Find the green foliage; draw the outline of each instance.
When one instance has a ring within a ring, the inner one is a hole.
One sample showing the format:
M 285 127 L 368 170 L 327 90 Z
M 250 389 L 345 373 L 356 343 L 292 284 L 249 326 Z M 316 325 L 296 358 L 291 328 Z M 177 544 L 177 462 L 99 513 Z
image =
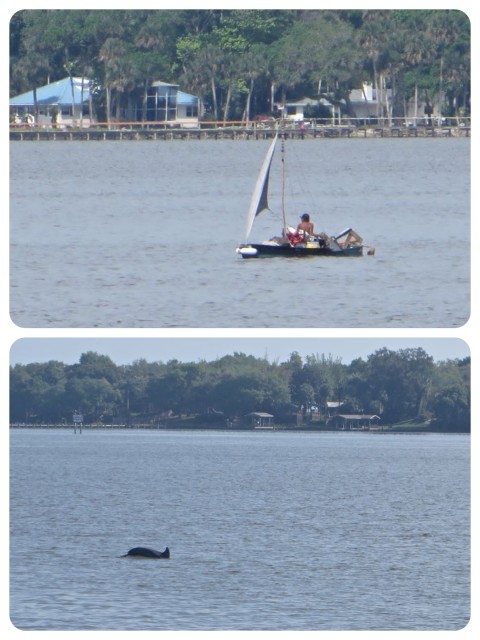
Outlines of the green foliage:
M 470 431 L 470 359 L 435 363 L 422 348 L 394 351 L 384 348 L 370 355 L 367 360 L 357 359 L 347 366 L 331 355 L 311 355 L 303 359 L 294 351 L 286 363 L 270 363 L 267 359 L 235 353 L 210 362 L 181 362 L 173 360 L 166 363 L 141 360 L 119 368 L 109 357 L 93 352 L 84 353 L 77 364 L 67 365 L 54 361 L 10 367 L 10 413 L 12 422 L 70 422 L 74 411 L 82 411 L 87 422 L 97 422 L 114 418 L 119 422 L 131 423 L 155 420 L 167 415 L 199 415 L 223 413 L 226 417 L 241 416 L 253 411 L 266 411 L 275 415 L 300 411 L 308 415 L 312 406 L 317 406 L 325 420 L 327 401 L 341 401 L 344 413 L 374 413 L 379 415 L 384 425 L 410 421 L 429 421 L 437 430 Z
M 71 413 L 78 411 L 87 416 L 90 421 L 95 422 L 101 421 L 104 414 L 110 414 L 115 413 L 115 407 L 121 397 L 120 391 L 113 385 L 104 378 L 80 377 L 73 377 L 66 383 L 64 403 L 71 409 Z M 70 418 L 71 414 L 65 417 Z
M 456 10 L 234 10 L 24 10 L 15 14 L 10 23 L 10 91 L 12 95 L 63 77 L 67 66 L 76 76 L 86 76 L 109 92 L 107 117 L 116 112 L 117 118 L 130 97 L 142 91 L 149 82 L 160 80 L 176 83 L 200 96 L 210 106 L 213 117 L 249 117 L 253 101 L 257 112 L 273 111 L 272 99 L 327 95 L 348 111 L 348 91 L 365 81 L 393 91 L 392 103 L 387 107 L 403 116 L 404 102 L 420 94 L 421 99 L 443 101 L 442 112 L 450 116 L 470 109 L 470 24 L 466 15 Z
M 470 361 L 447 361 L 439 365 L 435 371 L 435 383 L 431 401 L 433 419 L 437 427 L 442 430 L 448 430 L 465 431 L 470 431 Z

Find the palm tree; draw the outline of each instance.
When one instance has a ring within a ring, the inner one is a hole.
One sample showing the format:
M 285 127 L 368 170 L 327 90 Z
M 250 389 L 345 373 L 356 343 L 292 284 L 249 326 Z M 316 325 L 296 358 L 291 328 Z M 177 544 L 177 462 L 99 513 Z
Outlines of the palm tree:
M 377 99 L 377 117 L 380 118 L 384 116 L 384 67 L 384 55 L 388 40 L 390 31 L 391 11 L 365 11 L 364 18 L 360 39 L 360 43 L 362 47 L 367 53 L 368 58 L 372 65 L 373 76 Z
M 263 44 L 253 47 L 242 55 L 239 60 L 239 72 L 247 83 L 247 94 L 244 111 L 243 110 L 242 121 L 249 121 L 251 110 L 251 99 L 253 94 L 255 82 L 266 70 L 266 48 Z
M 305 71 L 306 61 L 301 54 L 297 39 L 293 33 L 292 35 L 286 35 L 271 46 L 272 54 L 270 61 L 270 70 L 272 105 L 273 110 L 274 90 L 278 85 L 282 91 L 281 102 L 284 107 L 286 103 L 286 95 L 288 89 L 293 89 L 301 80 Z
M 421 74 L 421 65 L 427 62 L 431 54 L 431 49 L 427 40 L 424 35 L 423 29 L 419 29 L 417 25 L 407 25 L 404 32 L 404 43 L 403 52 L 404 66 L 407 70 L 409 69 L 414 81 L 414 124 L 416 127 L 418 115 L 419 81 Z M 405 116 L 407 115 L 405 106 Z
M 36 124 L 38 120 L 37 86 L 45 83 L 45 77 L 49 75 L 51 68 L 47 56 L 40 52 L 38 53 L 31 52 L 28 57 L 21 57 L 14 66 L 12 72 L 16 75 L 17 79 L 21 79 L 21 83 L 27 86 L 32 86 L 33 90 L 33 112 L 34 123 Z
M 240 75 L 240 67 L 238 54 L 232 51 L 223 51 L 222 63 L 220 66 L 220 76 L 223 81 L 223 83 L 226 87 L 226 92 L 223 110 L 223 121 L 224 125 L 228 119 L 231 100 L 235 85 L 239 79 Z
M 99 60 L 104 63 L 104 79 L 106 98 L 107 121 L 110 126 L 111 118 L 113 97 L 116 96 L 116 119 L 120 120 L 120 103 L 119 94 L 134 88 L 134 77 L 132 73 L 132 66 L 128 58 L 128 49 L 124 42 L 116 38 L 107 38 L 100 50 Z
M 460 34 L 460 23 L 457 17 L 465 15 L 457 11 L 431 11 L 431 18 L 427 24 L 427 34 L 437 53 L 439 66 L 438 95 L 438 109 L 439 119 L 441 122 L 444 88 L 445 58 L 448 47 L 456 41 Z
M 224 53 L 217 45 L 209 44 L 199 50 L 194 59 L 194 62 L 190 61 L 188 64 L 193 68 L 203 71 L 200 76 L 204 84 L 205 78 L 210 87 L 213 104 L 213 115 L 215 120 L 218 120 L 219 113 L 217 91 L 217 80 L 220 74 Z

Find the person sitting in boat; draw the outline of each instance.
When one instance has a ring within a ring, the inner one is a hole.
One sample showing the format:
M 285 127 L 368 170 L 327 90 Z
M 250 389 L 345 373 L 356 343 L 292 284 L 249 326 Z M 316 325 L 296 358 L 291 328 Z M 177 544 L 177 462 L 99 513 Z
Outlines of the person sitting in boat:
M 304 213 L 301 217 L 301 222 L 297 225 L 296 234 L 304 240 L 310 238 L 317 238 L 320 245 L 323 246 L 325 245 L 328 238 L 325 233 L 316 234 L 314 231 L 314 224 L 310 221 L 310 217 L 308 213 Z
M 303 235 L 307 234 L 311 236 L 315 236 L 314 231 L 314 224 L 310 221 L 310 217 L 308 213 L 304 213 L 301 217 L 301 222 L 297 226 L 297 233 Z

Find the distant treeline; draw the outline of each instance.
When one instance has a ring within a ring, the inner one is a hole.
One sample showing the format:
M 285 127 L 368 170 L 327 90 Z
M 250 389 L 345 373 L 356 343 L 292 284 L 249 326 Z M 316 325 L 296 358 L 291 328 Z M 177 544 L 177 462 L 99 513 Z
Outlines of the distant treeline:
M 169 416 L 204 416 L 206 421 L 216 416 L 232 419 L 254 411 L 264 411 L 277 416 L 301 412 L 306 419 L 313 413 L 325 423 L 328 419 L 327 401 L 341 402 L 341 414 L 377 414 L 384 426 L 407 421 L 430 422 L 437 430 L 470 432 L 470 358 L 436 362 L 421 348 L 393 351 L 383 347 L 364 359 L 358 358 L 347 365 L 331 355 L 311 355 L 304 359 L 294 351 L 286 362 L 274 362 L 237 352 L 215 360 L 183 363 L 176 360 L 165 362 L 148 362 L 143 359 L 119 367 L 107 356 L 92 352 L 83 353 L 78 363 L 69 366 L 57 361 L 12 366 L 10 372 L 10 419 L 12 423 L 30 423 L 71 424 L 74 411 L 83 413 L 85 423 L 152 424 Z
M 131 101 L 147 100 L 147 87 L 159 80 L 180 85 L 181 89 L 198 95 L 207 107 L 207 119 L 248 120 L 259 114 L 273 113 L 275 103 L 306 97 L 324 98 L 350 116 L 349 92 L 367 82 L 377 90 L 378 117 L 405 117 L 407 104 L 422 104 L 445 116 L 470 116 L 470 25 L 468 17 L 459 10 L 191 10 L 63 10 L 23 10 L 16 13 L 10 22 L 10 94 L 14 95 L 68 76 L 87 77 L 93 81 L 95 114 L 99 120 L 120 119 Z M 317 104 L 308 117 L 329 116 Z

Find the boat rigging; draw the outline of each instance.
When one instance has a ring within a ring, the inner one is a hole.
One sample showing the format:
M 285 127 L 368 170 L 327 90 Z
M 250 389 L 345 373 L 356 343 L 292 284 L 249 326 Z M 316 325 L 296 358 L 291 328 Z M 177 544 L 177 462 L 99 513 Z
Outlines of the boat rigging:
M 351 228 L 347 228 L 338 234 L 330 236 L 324 233 L 312 235 L 287 225 L 285 202 L 286 178 L 285 149 L 285 137 L 282 131 L 281 140 L 281 163 L 282 185 L 281 205 L 282 211 L 282 235 L 259 243 L 250 243 L 249 239 L 256 217 L 265 210 L 271 210 L 268 203 L 270 173 L 273 158 L 278 143 L 279 135 L 277 131 L 267 151 L 253 191 L 247 215 L 246 229 L 244 242 L 237 247 L 236 251 L 243 258 L 282 256 L 362 256 L 366 248 L 368 255 L 374 255 L 374 248 L 365 246 L 360 235 Z

